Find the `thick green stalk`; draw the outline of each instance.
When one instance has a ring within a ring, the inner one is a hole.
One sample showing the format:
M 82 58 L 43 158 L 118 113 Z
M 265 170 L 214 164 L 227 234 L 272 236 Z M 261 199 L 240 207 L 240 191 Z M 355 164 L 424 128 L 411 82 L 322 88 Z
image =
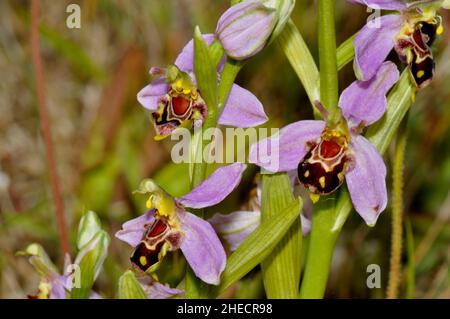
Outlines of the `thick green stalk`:
M 334 201 L 325 199 L 315 206 L 315 213 L 313 217 L 310 244 L 307 256 L 307 262 L 300 294 L 300 298 L 322 298 L 325 292 L 326 284 L 328 276 L 328 270 L 332 257 L 333 249 L 328 249 L 322 250 L 322 247 L 334 247 L 338 232 L 329 231 L 333 228 L 334 218 Z M 334 12 L 334 0 L 318 0 L 318 9 L 319 50 L 320 70 L 320 95 L 321 101 L 331 114 L 331 119 L 335 118 L 338 101 L 338 74 L 336 44 Z
M 407 278 L 406 289 L 406 299 L 414 299 L 415 279 L 415 269 L 414 246 L 414 238 L 412 230 L 411 222 L 408 220 L 406 220 L 406 243 L 408 259 L 407 271 L 407 275 L 406 280 Z
M 334 200 L 324 199 L 315 205 L 312 223 L 312 231 L 311 229 L 309 248 L 307 254 L 307 262 L 303 276 L 303 280 L 300 292 L 300 298 L 314 299 L 318 298 L 322 298 L 325 292 L 329 269 L 332 259 L 333 249 L 339 232 L 330 231 L 333 225 Z
M 397 140 L 393 165 L 392 211 L 392 224 L 391 247 L 390 265 L 388 285 L 386 296 L 389 299 L 396 299 L 398 296 L 398 292 L 401 276 L 402 269 L 401 266 L 403 220 L 403 179 L 404 163 L 407 134 L 407 128 L 399 131 Z M 407 116 L 404 120 L 406 127 Z
M 209 48 L 205 43 L 198 27 L 197 26 L 194 36 L 194 69 L 199 90 L 200 90 L 208 108 L 207 116 L 200 131 L 195 134 L 192 143 L 193 153 L 191 158 L 195 160 L 193 167 L 191 189 L 197 186 L 206 179 L 206 175 L 208 164 L 203 158 L 205 147 L 209 144 L 208 140 L 203 139 L 203 132 L 209 129 L 216 128 L 222 107 L 225 103 L 235 79 L 243 64 L 235 61 L 227 61 L 222 72 L 220 85 L 217 82 L 217 66 L 223 55 L 223 49 L 217 41 L 213 42 Z M 207 298 L 210 293 L 209 286 L 198 279 L 190 268 L 188 267 L 186 274 L 185 289 L 186 298 Z M 197 211 L 197 215 L 202 216 L 202 211 Z
M 337 62 L 336 39 L 335 33 L 334 0 L 318 0 L 318 25 L 319 35 L 318 37 L 319 53 L 320 85 L 320 98 L 322 103 L 332 115 L 337 108 L 338 100 L 338 73 Z

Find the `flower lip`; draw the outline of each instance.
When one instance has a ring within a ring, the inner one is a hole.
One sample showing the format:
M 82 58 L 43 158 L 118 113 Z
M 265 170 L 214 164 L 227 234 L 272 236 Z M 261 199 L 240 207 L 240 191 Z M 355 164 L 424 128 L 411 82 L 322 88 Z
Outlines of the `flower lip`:
M 430 47 L 434 42 L 436 38 L 442 31 L 442 20 L 440 16 L 431 14 L 433 15 L 414 18 L 409 22 L 410 27 L 399 33 L 395 46 L 396 52 L 401 60 L 409 65 L 411 75 L 418 88 L 422 88 L 428 85 L 433 80 L 435 64 L 432 52 Z
M 168 249 L 170 251 L 178 248 L 180 244 L 181 234 L 180 232 L 170 226 L 168 221 L 164 218 L 158 216 L 155 212 L 155 221 L 151 224 L 147 225 L 142 239 L 135 248 L 130 259 L 133 265 L 145 272 L 150 268 L 156 268 L 159 261 L 165 254 Z
M 155 129 L 157 133 L 157 139 L 163 138 L 168 136 L 176 129 L 181 126 L 187 126 L 191 125 L 193 120 L 198 119 L 203 121 L 207 114 L 207 108 L 195 85 L 195 80 L 192 79 L 193 75 L 189 73 L 181 71 L 175 66 L 171 66 L 166 73 L 166 80 L 168 89 L 166 94 L 160 97 L 158 101 L 158 109 L 151 115 L 153 116 Z
M 311 142 L 309 151 L 299 165 L 297 169 L 299 181 L 312 193 L 320 195 L 326 195 L 332 193 L 341 186 L 344 180 L 344 175 L 347 168 L 350 157 L 350 152 L 348 148 L 348 138 L 337 131 L 326 128 L 325 129 L 318 143 Z

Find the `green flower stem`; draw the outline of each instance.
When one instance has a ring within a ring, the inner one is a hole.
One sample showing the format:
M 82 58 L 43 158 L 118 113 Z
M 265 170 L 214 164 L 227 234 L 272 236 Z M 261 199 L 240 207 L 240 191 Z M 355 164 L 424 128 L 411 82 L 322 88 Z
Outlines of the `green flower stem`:
M 325 292 L 326 285 L 331 264 L 331 259 L 338 236 L 352 209 L 350 198 L 348 192 L 344 187 L 335 204 L 334 210 L 320 210 L 314 214 L 309 248 L 301 290 L 300 294 L 302 298 L 322 298 Z M 379 152 L 383 155 L 394 136 L 402 120 L 413 102 L 416 91 L 416 89 L 411 83 L 409 77 L 409 71 L 405 69 L 399 81 L 389 94 L 387 110 L 383 118 L 370 127 L 366 135 L 371 143 L 376 147 Z M 329 205 L 333 205 L 334 201 L 328 199 Z
M 408 260 L 407 271 L 406 280 L 407 278 L 406 287 L 406 299 L 414 299 L 415 279 L 415 269 L 414 246 L 414 238 L 411 223 L 407 218 L 406 223 L 406 244 Z
M 329 269 L 329 265 L 331 265 L 333 250 L 339 232 L 330 231 L 333 225 L 333 219 L 334 207 L 334 201 L 326 199 L 322 199 L 314 207 L 315 211 L 313 215 L 309 247 L 307 254 L 307 262 L 303 276 L 303 281 L 300 292 L 300 298 L 322 298 L 325 292 Z M 332 247 L 331 250 L 327 248 Z
M 333 247 L 338 236 L 338 232 L 329 231 L 333 228 L 334 206 L 334 202 L 327 199 L 323 199 L 314 207 L 315 212 L 313 217 L 310 244 L 307 256 L 307 262 L 300 294 L 300 298 L 322 298 L 325 291 L 328 275 L 328 268 L 331 263 L 333 249 L 322 249 L 322 247 Z M 318 7 L 319 52 L 320 72 L 320 98 L 322 103 L 330 113 L 330 120 L 335 120 L 336 116 L 340 116 L 337 105 L 338 103 L 338 71 L 335 29 L 334 8 L 334 0 L 318 0 Z
M 237 61 L 229 59 L 225 63 L 221 76 L 220 82 L 218 88 L 218 107 L 219 111 L 222 109 L 226 102 L 231 89 L 233 85 L 237 75 L 245 63 L 242 61 Z
M 338 100 L 338 72 L 337 61 L 336 38 L 335 33 L 334 0 L 318 0 L 318 26 L 319 34 L 318 38 L 319 52 L 320 86 L 320 98 L 322 103 L 332 115 L 337 108 Z
M 242 63 L 230 60 L 226 61 L 224 68 L 221 74 L 221 79 L 219 85 L 217 82 L 217 66 L 223 55 L 223 49 L 217 41 L 213 42 L 209 48 L 205 43 L 198 27 L 197 26 L 194 36 L 194 69 L 199 89 L 200 90 L 208 108 L 207 116 L 202 126 L 202 130 L 194 135 L 192 146 L 193 153 L 191 158 L 200 159 L 200 162 L 194 161 L 192 176 L 191 188 L 194 188 L 206 179 L 208 164 L 203 158 L 204 151 L 209 142 L 203 139 L 202 133 L 208 129 L 217 127 L 218 121 L 222 108 L 226 101 L 235 79 L 243 64 Z M 210 294 L 209 286 L 198 279 L 188 266 L 186 273 L 185 290 L 186 298 L 208 298 Z M 202 218 L 203 213 L 201 210 L 195 213 Z
M 396 299 L 398 296 L 398 291 L 402 272 L 401 265 L 402 241 L 403 236 L 402 232 L 403 228 L 403 179 L 404 163 L 407 134 L 406 122 L 408 117 L 406 116 L 403 123 L 404 129 L 399 130 L 397 140 L 393 165 L 392 211 L 392 224 L 391 247 L 390 265 L 388 285 L 386 296 L 389 299 Z

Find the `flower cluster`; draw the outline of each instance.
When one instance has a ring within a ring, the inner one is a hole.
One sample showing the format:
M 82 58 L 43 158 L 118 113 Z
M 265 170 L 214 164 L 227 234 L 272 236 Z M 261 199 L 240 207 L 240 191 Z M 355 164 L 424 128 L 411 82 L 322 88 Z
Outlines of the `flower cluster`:
M 387 110 L 387 95 L 399 79 L 399 72 L 395 63 L 385 60 L 394 49 L 401 62 L 409 68 L 412 81 L 421 89 L 431 82 L 436 68 L 431 46 L 443 30 L 442 19 L 436 12 L 441 6 L 448 7 L 448 1 L 418 1 L 411 3 L 399 0 L 348 0 L 373 8 L 394 11 L 367 23 L 358 33 L 354 41 L 355 56 L 354 61 L 355 81 L 342 91 L 337 105 L 327 105 L 328 109 L 319 101 L 314 102 L 323 119 L 295 121 L 282 128 L 279 133 L 250 145 L 248 162 L 260 168 L 262 174 L 287 172 L 291 183 L 286 181 L 294 196 L 302 197 L 304 204 L 301 210 L 295 208 L 292 215 L 302 224 L 302 233 L 305 237 L 315 225 L 312 220 L 314 205 L 321 197 L 335 193 L 345 182 L 354 208 L 368 226 L 374 226 L 387 205 L 386 166 L 380 153 L 364 135 L 365 128 L 381 119 Z M 143 180 L 135 193 L 146 197 L 146 209 L 144 214 L 125 222 L 114 236 L 132 247 L 130 276 L 125 279 L 137 283 L 136 290 L 149 298 L 169 298 L 184 295 L 183 283 L 174 288 L 160 282 L 157 273 L 169 253 L 180 250 L 193 273 L 207 285 L 220 285 L 222 273 L 227 265 L 227 251 L 223 243 L 233 252 L 260 226 L 262 205 L 261 182 L 256 182 L 246 205 L 239 210 L 226 214 L 216 214 L 204 219 L 202 209 L 219 204 L 239 186 L 247 164 L 233 163 L 216 169 L 206 178 L 206 167 L 201 182 L 183 197 L 172 196 L 152 179 Z M 219 111 L 215 126 L 224 125 L 242 128 L 256 127 L 269 121 L 263 106 L 255 95 L 231 81 L 223 107 L 207 105 L 200 76 L 196 76 L 194 40 L 190 40 L 172 64 L 165 68 L 151 68 L 150 74 L 156 78 L 137 94 L 137 100 L 149 112 L 156 132 L 155 139 L 160 140 L 172 135 L 179 128 L 191 128 L 205 124 L 213 107 Z M 214 34 L 201 35 L 202 40 L 208 48 L 216 47 L 221 54 L 212 70 L 212 78 L 216 89 L 223 79 L 227 63 L 239 64 L 260 52 L 280 34 L 289 19 L 295 1 L 258 0 L 245 0 L 231 7 L 219 18 Z M 105 258 L 109 239 L 95 214 L 89 212 L 81 220 L 77 242 L 79 253 L 75 261 L 76 266 L 90 265 L 89 272 L 90 277 L 82 278 L 82 287 L 77 287 L 67 271 L 61 275 L 40 246 L 30 245 L 24 253 L 39 272 L 42 278 L 36 298 L 98 297 L 91 290 Z
M 386 166 L 376 148 L 363 136 L 364 128 L 379 120 L 386 111 L 388 93 L 400 77 L 396 64 L 385 60 L 393 49 L 410 70 L 414 82 L 420 89 L 430 83 L 434 73 L 434 61 L 431 47 L 435 39 L 443 30 L 441 18 L 437 13 L 437 5 L 419 2 L 410 5 L 403 1 L 348 0 L 374 8 L 398 11 L 380 17 L 364 26 L 354 40 L 355 53 L 354 66 L 357 79 L 342 92 L 335 112 L 330 114 L 319 100 L 315 103 L 324 120 L 302 120 L 285 126 L 277 135 L 261 140 L 250 147 L 249 162 L 257 165 L 266 173 L 287 172 L 290 176 L 293 193 L 304 198 L 305 205 L 299 213 L 304 237 L 310 230 L 314 204 L 319 198 L 336 192 L 345 181 L 355 209 L 368 225 L 373 226 L 387 205 Z M 180 249 L 197 277 L 209 284 L 218 285 L 226 263 L 226 253 L 217 235 L 225 241 L 232 253 L 261 223 L 261 183 L 256 183 L 249 201 L 242 209 L 228 214 L 217 214 L 205 220 L 185 210 L 189 207 L 195 209 L 216 205 L 235 189 L 240 181 L 246 165 L 237 163 L 220 168 L 184 197 L 174 198 L 151 180 L 143 181 L 137 192 L 148 196 L 147 213 L 126 223 L 115 236 L 134 247 L 130 260 L 147 290 L 152 287 L 152 295 L 168 297 L 179 295 L 184 291 L 159 284 L 155 273 L 167 252 Z M 138 93 L 138 101 L 151 112 L 158 140 L 168 136 L 179 127 L 189 127 L 202 124 L 208 116 L 208 108 L 197 85 L 194 68 L 194 45 L 191 39 L 173 64 L 166 69 L 152 68 L 150 74 L 160 77 Z M 247 59 L 258 53 L 279 34 L 288 20 L 293 7 L 293 1 L 265 1 L 247 0 L 234 5 L 219 18 L 215 33 L 204 35 L 203 40 L 211 47 L 218 44 L 225 52 L 217 66 L 217 81 L 219 84 L 225 61 Z M 268 121 L 263 106 L 252 93 L 234 84 L 216 123 L 238 127 L 253 127 Z M 266 158 L 276 159 L 275 163 Z

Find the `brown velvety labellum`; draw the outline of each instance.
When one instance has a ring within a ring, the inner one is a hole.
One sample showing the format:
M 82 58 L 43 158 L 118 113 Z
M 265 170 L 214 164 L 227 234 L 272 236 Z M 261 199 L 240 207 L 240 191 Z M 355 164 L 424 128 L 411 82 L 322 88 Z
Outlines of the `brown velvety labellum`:
M 140 243 L 136 247 L 131 257 L 130 258 L 131 262 L 144 271 L 153 265 L 158 262 L 158 255 L 164 243 L 170 235 L 171 231 L 167 223 L 164 219 L 156 218 L 152 225 L 148 225 L 146 230 Z
M 438 24 L 432 24 L 424 22 L 421 26 L 420 29 L 421 33 L 427 36 L 427 38 L 426 45 L 431 46 L 434 42 L 436 38 L 437 28 L 438 28 Z
M 411 65 L 411 73 L 416 83 L 419 88 L 423 88 L 430 83 L 434 75 L 435 63 L 433 58 L 430 54 L 424 58 L 418 63 L 419 58 L 416 56 L 413 63 Z
M 151 266 L 158 262 L 158 255 L 164 242 L 159 243 L 152 249 L 147 245 L 145 241 L 141 241 L 135 249 L 131 257 L 130 258 L 131 262 L 145 272 Z
M 331 138 L 332 139 L 322 139 L 319 144 L 313 145 L 311 149 L 297 168 L 298 178 L 301 183 L 311 192 L 316 194 L 323 195 L 329 194 L 335 191 L 343 183 L 344 177 L 344 173 L 348 159 L 346 155 L 346 146 L 343 145 Z

